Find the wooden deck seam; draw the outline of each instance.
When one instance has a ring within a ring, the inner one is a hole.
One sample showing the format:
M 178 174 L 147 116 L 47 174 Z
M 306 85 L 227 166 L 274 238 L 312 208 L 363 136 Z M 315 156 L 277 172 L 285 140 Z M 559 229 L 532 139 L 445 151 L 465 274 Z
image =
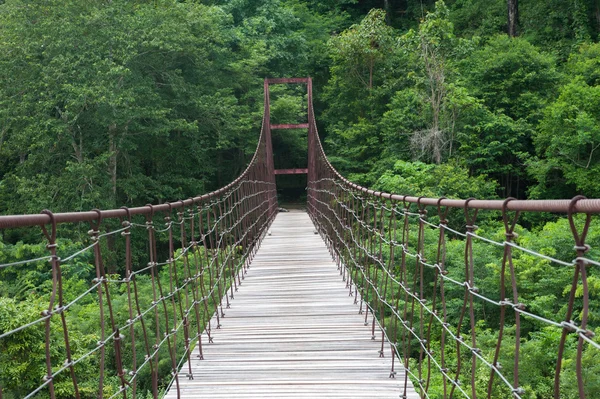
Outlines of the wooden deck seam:
M 221 318 L 221 328 L 216 330 L 216 320 L 211 321 L 211 333 L 214 343 L 210 344 L 206 335 L 202 336 L 204 360 L 194 357 L 191 361 L 193 379 L 186 378 L 188 363 L 183 365 L 179 380 L 181 398 L 251 398 L 274 397 L 297 398 L 399 398 L 403 392 L 404 372 L 400 362 L 396 359 L 397 378 L 390 379 L 391 360 L 389 344 L 385 343 L 385 358 L 379 357 L 381 339 L 372 340 L 370 323 L 366 326 L 356 304 L 320 236 L 314 234 L 314 227 L 307 214 L 302 211 L 278 214 L 270 229 L 272 233 L 265 237 L 229 309 L 224 309 L 225 317 Z M 419 399 L 410 381 L 407 389 L 408 399 Z M 172 399 L 179 397 L 173 385 L 165 398 Z

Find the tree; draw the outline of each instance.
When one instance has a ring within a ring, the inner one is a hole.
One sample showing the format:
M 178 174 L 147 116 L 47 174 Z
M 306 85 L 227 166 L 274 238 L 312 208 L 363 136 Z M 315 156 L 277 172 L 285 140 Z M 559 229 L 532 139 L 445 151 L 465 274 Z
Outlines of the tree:
M 573 77 L 579 77 L 585 81 L 588 85 L 595 86 L 600 85 L 600 44 L 596 43 L 583 43 L 578 49 L 570 54 L 569 59 L 565 67 L 567 74 Z
M 417 49 L 424 70 L 425 98 L 429 105 L 431 119 L 429 128 L 413 134 L 412 141 L 413 146 L 421 153 L 429 153 L 434 162 L 438 164 L 442 163 L 442 152 L 447 143 L 448 130 L 442 127 L 443 109 L 445 105 L 447 94 L 447 56 L 453 43 L 453 25 L 448 19 L 449 10 L 442 1 L 438 1 L 434 12 L 428 13 L 425 19 L 420 25 L 415 37 Z M 405 37 L 410 40 L 412 31 Z
M 555 67 L 555 59 L 549 54 L 545 53 L 524 39 L 520 38 L 511 38 L 505 35 L 497 35 L 490 38 L 488 42 L 463 60 L 459 66 L 471 92 L 477 97 L 482 99 L 487 107 L 496 112 L 501 112 L 514 119 L 525 119 L 533 123 L 539 120 L 543 108 L 555 95 L 556 86 L 560 81 L 560 76 Z
M 579 194 L 590 196 L 600 196 L 600 190 L 593 177 L 600 169 L 600 158 L 598 152 L 600 148 L 600 120 L 597 115 L 600 110 L 600 80 L 597 67 L 600 62 L 600 46 L 596 44 L 583 44 L 570 57 L 565 69 L 572 78 L 560 90 L 558 98 L 548 106 L 534 136 L 534 142 L 537 156 L 530 161 L 529 170 L 538 183 L 532 188 L 531 195 L 537 197 L 562 198 Z
M 377 126 L 380 117 L 386 110 L 386 106 L 394 80 L 389 77 L 401 69 L 393 69 L 397 58 L 394 30 L 385 23 L 385 12 L 373 8 L 361 23 L 353 26 L 331 39 L 329 45 L 332 61 L 330 81 L 325 88 L 324 98 L 328 103 L 328 108 L 322 115 L 329 131 L 328 143 L 334 152 L 347 158 L 353 166 L 353 171 L 364 171 L 380 157 L 381 149 L 379 144 L 381 139 Z
M 529 182 L 526 167 L 530 149 L 530 138 L 532 134 L 532 127 L 522 119 L 516 121 L 500 112 L 492 112 L 479 102 L 475 102 L 463 115 L 457 136 L 458 146 L 455 157 L 463 161 L 474 174 L 482 173 L 495 180 L 499 183 L 499 192 L 502 197 L 514 197 L 523 198 Z
M 594 10 L 596 6 L 593 0 L 545 0 L 543 1 L 528 1 L 520 3 L 519 12 L 520 31 L 521 35 L 527 38 L 531 43 L 544 49 L 558 54 L 560 59 L 565 60 L 576 45 L 593 37 L 593 31 L 598 32 L 598 26 L 595 26 Z
M 525 163 L 529 155 L 533 153 L 532 136 L 536 126 L 542 117 L 544 108 L 554 99 L 556 87 L 562 78 L 555 66 L 555 61 L 552 56 L 543 52 L 522 38 L 511 38 L 506 35 L 496 35 L 478 49 L 472 52 L 460 62 L 458 67 L 464 79 L 468 92 L 483 103 L 474 110 L 461 133 L 461 154 L 474 171 L 485 173 L 501 182 L 504 196 L 523 197 L 529 183 Z
M 579 77 L 562 88 L 559 98 L 547 109 L 536 133 L 534 141 L 539 158 L 530 162 L 530 171 L 539 183 L 532 191 L 532 196 L 560 198 L 577 194 L 581 194 L 592 197 L 600 197 L 600 189 L 596 177 L 600 172 L 600 103 L 600 86 L 590 86 Z
M 516 37 L 518 34 L 519 15 L 518 10 L 518 0 L 507 0 L 508 18 L 507 17 L 508 35 L 511 37 Z
M 237 84 L 249 82 L 238 67 L 244 59 L 246 64 L 262 62 L 250 59 L 257 53 L 234 52 L 230 47 L 235 38 L 231 18 L 219 8 L 167 0 L 153 4 L 113 1 L 110 6 L 80 1 L 67 3 L 51 2 L 37 8 L 16 0 L 3 5 L 1 54 L 0 60 L 2 80 L 13 83 L 1 87 L 0 101 L 3 115 L 1 152 L 10 162 L 3 169 L 2 195 L 8 198 L 11 212 L 35 212 L 50 206 L 56 211 L 114 207 L 120 204 L 140 204 L 195 195 L 215 186 L 213 180 L 231 180 L 247 160 L 237 154 L 245 149 L 245 141 L 237 139 L 244 133 L 256 140 L 260 118 L 259 105 L 243 106 L 234 94 Z M 222 173 L 225 155 L 233 152 L 237 155 L 226 165 L 231 165 L 231 175 Z M 239 120 L 250 120 L 249 124 L 240 124 Z M 259 88 L 261 79 L 253 78 Z
M 425 122 L 421 129 L 413 130 L 411 137 L 411 144 L 413 152 L 417 158 L 429 160 L 439 164 L 452 154 L 456 123 L 460 113 L 472 100 L 460 83 L 455 78 L 456 73 L 453 64 L 453 59 L 466 50 L 470 46 L 469 42 L 456 39 L 453 32 L 453 25 L 449 18 L 449 10 L 443 1 L 438 1 L 434 12 L 428 13 L 417 30 L 411 30 L 401 38 L 401 44 L 404 54 L 410 54 L 406 57 L 411 60 L 410 73 L 413 78 L 414 89 L 422 99 L 422 111 Z
M 336 64 L 336 71 L 355 81 L 366 90 L 367 96 L 372 96 L 379 64 L 386 56 L 393 47 L 393 31 L 385 23 L 385 12 L 377 9 L 372 9 L 359 25 L 354 25 L 331 41 L 332 58 Z
M 442 165 L 427 164 L 422 162 L 397 161 L 392 168 L 384 173 L 378 181 L 374 188 L 383 191 L 415 196 L 459 198 L 473 197 L 480 198 L 495 198 L 495 183 L 487 180 L 485 175 L 469 176 L 468 170 L 458 165 L 449 163 Z
M 490 0 L 486 1 L 468 0 L 457 0 L 449 3 L 450 11 L 450 19 L 454 23 L 455 31 L 458 36 L 468 37 L 474 35 L 485 37 L 494 35 L 506 31 L 507 11 L 507 5 L 506 0 Z

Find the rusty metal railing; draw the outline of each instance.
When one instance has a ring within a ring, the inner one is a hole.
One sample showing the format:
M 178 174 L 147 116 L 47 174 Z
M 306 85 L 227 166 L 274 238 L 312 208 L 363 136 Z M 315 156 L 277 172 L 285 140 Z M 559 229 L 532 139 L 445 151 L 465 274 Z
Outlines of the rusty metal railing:
M 514 398 L 545 397 L 546 393 L 523 387 L 522 347 L 528 335 L 545 328 L 553 328 L 561 335 L 550 349 L 555 354 L 553 398 L 565 397 L 564 375 L 571 373 L 577 386 L 572 397 L 595 398 L 594 377 L 583 363 L 600 357 L 600 344 L 594 333 L 599 324 L 590 325 L 591 305 L 590 274 L 598 276 L 599 260 L 588 256 L 590 248 L 586 241 L 589 231 L 599 227 L 595 216 L 600 212 L 600 199 L 589 199 L 579 196 L 569 200 L 494 200 L 430 198 L 399 195 L 371 190 L 348 181 L 329 163 L 316 133 L 315 155 L 309 167 L 308 212 L 345 276 L 348 290 L 365 314 L 365 324 L 372 315 L 372 338 L 376 339 L 376 325 L 381 331 L 381 357 L 388 341 L 392 355 L 404 364 L 406 382 L 410 378 L 422 397 Z M 515 264 L 526 256 L 550 270 L 569 268 L 570 280 L 566 282 L 568 296 L 562 300 L 563 311 L 551 318 L 529 309 L 523 287 L 527 282 L 518 280 L 521 270 Z M 521 246 L 515 232 L 520 215 L 525 212 L 555 212 L 568 219 L 573 249 L 572 258 L 566 260 L 540 250 Z M 494 253 L 497 273 L 494 292 L 478 288 L 488 271 L 478 258 L 483 253 Z M 502 223 L 504 239 L 476 233 L 478 216 Z M 569 362 L 564 361 L 566 348 L 575 353 Z M 496 315 L 484 325 L 479 323 L 486 318 L 486 311 Z M 309 111 L 311 127 L 316 131 L 314 113 Z M 500 360 L 511 362 L 512 366 L 503 368 Z M 462 218 L 462 225 L 450 225 L 450 215 L 455 224 Z M 453 247 L 453 258 L 449 258 L 448 245 Z M 456 246 L 461 246 L 461 255 L 456 257 Z M 393 364 L 390 377 L 396 374 Z
M 211 330 L 219 327 L 230 301 L 244 278 L 244 274 L 277 210 L 275 179 L 268 156 L 266 134 L 261 130 L 258 146 L 249 166 L 236 180 L 221 189 L 198 197 L 158 205 L 72 213 L 53 213 L 47 210 L 37 215 L 0 216 L 0 229 L 23 228 L 40 229 L 47 242 L 48 255 L 32 259 L 11 261 L 0 265 L 0 270 L 19 271 L 32 265 L 51 275 L 51 288 L 40 296 L 47 299 L 47 305 L 39 315 L 28 315 L 27 321 L 19 325 L 0 329 L 0 347 L 11 339 L 13 343 L 31 332 L 43 332 L 40 344 L 44 346 L 45 374 L 39 376 L 39 383 L 30 388 L 24 383 L 9 388 L 5 382 L 8 377 L 0 372 L 0 396 L 23 397 L 77 398 L 90 396 L 89 381 L 85 381 L 86 393 L 82 393 L 82 363 L 94 364 L 98 371 L 96 386 L 91 395 L 95 397 L 136 397 L 141 376 L 149 380 L 146 387 L 156 399 L 171 384 L 179 396 L 179 378 L 194 378 L 192 367 L 182 371 L 182 365 L 193 356 L 203 359 L 202 340 L 203 333 L 212 341 Z M 92 303 L 96 309 L 97 341 L 86 345 L 72 342 L 73 324 L 78 322 L 71 315 L 73 307 Z M 86 288 L 78 292 L 65 292 L 63 276 L 64 267 L 83 258 L 92 259 L 96 272 Z M 88 244 L 60 259 L 60 229 L 65 224 L 87 224 L 89 228 Z M 14 365 L 4 364 L 0 370 L 10 370 Z M 115 293 L 121 293 L 121 301 L 114 302 Z M 109 379 L 113 381 L 112 390 L 107 389 Z M 145 242 L 133 242 L 133 235 Z M 143 264 L 133 260 L 145 259 Z M 119 388 L 114 390 L 115 378 Z
M 590 277 L 596 278 L 600 263 L 591 253 L 586 239 L 597 226 L 600 200 L 577 197 L 570 200 L 541 201 L 423 198 L 382 193 L 353 184 L 341 176 L 328 161 L 319 140 L 312 105 L 312 85 L 308 81 L 308 212 L 346 278 L 349 295 L 353 295 L 372 328 L 372 339 L 381 338 L 380 356 L 385 356 L 387 344 L 393 360 L 390 376 L 396 376 L 395 361 L 399 361 L 423 397 L 522 398 L 538 394 L 524 383 L 523 346 L 528 335 L 547 328 L 557 332 L 552 389 L 555 398 L 564 397 L 565 379 L 572 374 L 577 397 L 592 398 L 588 365 L 599 359 L 600 345 L 594 334 L 598 320 L 591 317 L 595 290 L 590 290 Z M 218 327 L 268 226 L 276 213 L 275 175 L 268 130 L 264 118 L 259 144 L 250 165 L 238 179 L 222 189 L 199 197 L 159 205 L 73 213 L 0 216 L 0 229 L 25 228 L 40 231 L 48 242 L 46 256 L 0 264 L 0 270 L 17 270 L 33 266 L 47 271 L 51 277 L 50 291 L 43 293 L 44 308 L 21 324 L 0 330 L 0 345 L 32 330 L 42 335 L 44 370 L 37 385 L 9 392 L 11 396 L 83 397 L 80 374 L 84 362 L 96 364 L 99 373 L 92 395 L 99 397 L 136 396 L 143 382 L 156 399 L 170 385 L 179 393 L 179 378 L 193 378 L 193 370 L 181 368 L 193 355 L 202 358 L 203 332 L 210 342 L 212 329 Z M 523 212 L 555 212 L 565 216 L 574 250 L 567 258 L 539 248 L 528 248 L 517 238 L 518 222 Z M 519 265 L 526 257 L 546 271 L 567 271 L 566 298 L 557 298 L 563 308 L 552 317 L 530 308 Z M 82 304 L 97 306 L 98 340 L 84 345 L 72 342 L 73 308 Z M 88 256 L 96 270 L 88 285 L 76 293 L 64 291 L 63 273 L 66 266 Z M 61 257 L 60 228 L 65 224 L 89 225 L 88 244 Z M 504 238 L 477 232 L 477 219 L 499 221 Z M 495 269 L 481 263 L 479 256 L 485 253 L 495 260 Z M 0 399 L 8 390 L 0 371 Z M 482 284 L 495 278 L 492 290 Z M 123 294 L 124 301 L 115 301 L 115 293 Z

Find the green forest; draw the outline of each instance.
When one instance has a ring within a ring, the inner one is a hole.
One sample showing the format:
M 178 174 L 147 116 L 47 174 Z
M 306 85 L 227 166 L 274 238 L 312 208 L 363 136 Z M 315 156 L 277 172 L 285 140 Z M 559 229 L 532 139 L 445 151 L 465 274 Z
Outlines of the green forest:
M 121 208 L 176 201 L 212 191 L 230 182 L 243 171 L 255 152 L 263 115 L 263 80 L 272 77 L 313 77 L 315 114 L 324 148 L 334 166 L 351 181 L 378 190 L 415 196 L 492 199 L 570 199 L 577 195 L 600 199 L 600 0 L 190 0 L 0 0 L 0 215 Z M 0 268 L 0 334 L 36 318 L 48 299 L 48 264 L 39 260 L 18 268 Z M 5 399 L 22 397 L 37 387 L 45 369 L 41 329 L 0 338 L 0 386 Z M 564 315 L 573 271 L 523 253 L 514 260 L 520 287 L 532 311 L 560 319 Z M 523 331 L 521 380 L 527 399 L 551 398 L 560 330 L 529 322 Z M 518 244 L 566 262 L 576 258 L 568 219 L 554 214 L 523 214 L 517 226 Z M 46 244 L 39 229 L 0 229 L 0 265 L 47 256 Z M 272 87 L 271 119 L 280 123 L 306 123 L 306 94 L 300 87 Z M 275 168 L 306 168 L 306 130 L 273 132 Z M 70 309 L 73 339 L 82 354 L 97 338 L 95 297 Z M 87 253 L 66 267 L 63 277 L 73 293 L 85 291 L 94 277 L 93 254 Z M 503 254 L 484 243 L 475 248 L 483 268 L 482 289 L 495 289 Z M 59 231 L 59 253 L 65 257 L 90 244 L 85 225 Z M 600 351 L 587 347 L 584 354 L 588 398 L 600 397 Z M 600 277 L 596 268 L 590 270 L 590 327 L 600 334 Z M 565 351 L 564 398 L 579 398 L 572 366 L 577 342 L 574 338 Z M 277 178 L 281 200 L 304 201 L 306 180 Z M 481 332 L 491 354 L 497 334 L 498 315 L 481 305 Z M 91 357 L 79 365 L 84 398 L 98 397 L 93 384 L 98 365 Z M 492 214 L 480 218 L 478 234 L 502 241 L 502 217 Z M 600 258 L 600 231 L 594 223 L 587 238 L 592 260 Z M 458 237 L 448 243 L 459 268 L 465 243 Z M 73 398 L 67 378 L 58 382 L 57 398 Z M 138 397 L 151 397 L 148 375 L 140 377 Z M 117 377 L 106 380 L 105 395 L 110 396 L 120 389 Z M 124 274 L 123 265 L 109 256 L 110 274 Z M 440 377 L 429 397 L 441 399 Z M 113 296 L 124 303 L 126 292 L 114 288 Z M 144 247 L 134 248 L 134 259 L 143 258 Z M 450 221 L 464 231 L 464 218 Z M 494 398 L 504 398 L 511 394 L 499 389 Z M 424 239 L 432 244 L 437 239 L 431 231 Z M 53 333 L 61 331 L 58 320 Z

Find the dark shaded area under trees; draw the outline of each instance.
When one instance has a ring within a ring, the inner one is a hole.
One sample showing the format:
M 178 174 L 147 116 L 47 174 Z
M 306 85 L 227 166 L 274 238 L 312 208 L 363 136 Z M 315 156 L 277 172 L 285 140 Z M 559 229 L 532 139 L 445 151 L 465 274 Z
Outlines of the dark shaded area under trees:
M 315 110 L 326 151 L 339 171 L 359 184 L 402 194 L 456 197 L 570 198 L 578 194 L 600 198 L 600 0 L 519 0 L 506 0 L 390 1 L 326 0 L 98 1 L 78 0 L 58 1 L 0 0 L 0 214 L 36 213 L 47 207 L 55 212 L 142 205 L 197 196 L 230 182 L 244 169 L 255 148 L 262 117 L 264 77 L 313 76 L 315 89 Z M 46 272 L 34 264 L 19 277 L 0 270 L 0 318 L 32 311 L 43 301 Z M 531 327 L 524 348 L 529 375 L 524 379 L 536 398 L 547 398 L 550 381 L 547 356 L 555 338 L 552 332 Z M 531 292 L 545 291 L 535 306 L 557 313 L 563 311 L 548 305 L 565 295 L 566 278 L 557 270 L 543 281 L 538 278 L 548 265 L 524 257 L 520 265 L 523 281 L 531 279 Z M 524 220 L 518 231 L 532 247 L 544 252 L 556 240 L 566 242 L 567 221 L 547 216 Z M 282 168 L 302 167 L 306 156 L 306 133 L 302 130 L 274 132 L 276 167 Z M 0 263 L 40 256 L 45 250 L 38 236 L 13 231 L 0 233 Z M 273 116 L 281 123 L 303 122 L 306 114 L 303 90 L 293 87 L 273 92 Z M 30 348 L 26 336 L 23 348 L 0 348 L 0 377 L 4 386 L 29 387 L 36 367 L 23 358 L 25 374 L 5 376 L 2 355 Z M 66 284 L 82 285 L 92 274 L 89 258 L 66 274 Z M 81 247 L 85 231 L 62 231 L 64 251 Z M 92 340 L 94 326 L 83 323 L 76 338 Z M 572 246 L 563 246 L 550 255 L 570 260 Z M 292 192 L 302 193 L 305 179 L 286 181 Z M 492 280 L 496 259 L 488 253 L 489 287 Z M 500 232 L 498 221 L 490 220 L 481 228 Z M 86 320 L 92 310 L 84 308 L 78 316 Z M 593 275 L 593 294 L 600 292 L 598 281 Z M 93 363 L 83 375 L 93 378 Z M 599 384 L 591 384 L 592 393 L 600 392 Z M 597 311 L 590 318 L 597 326 Z M 497 319 L 490 313 L 483 322 Z M 597 231 L 589 241 L 599 241 Z

